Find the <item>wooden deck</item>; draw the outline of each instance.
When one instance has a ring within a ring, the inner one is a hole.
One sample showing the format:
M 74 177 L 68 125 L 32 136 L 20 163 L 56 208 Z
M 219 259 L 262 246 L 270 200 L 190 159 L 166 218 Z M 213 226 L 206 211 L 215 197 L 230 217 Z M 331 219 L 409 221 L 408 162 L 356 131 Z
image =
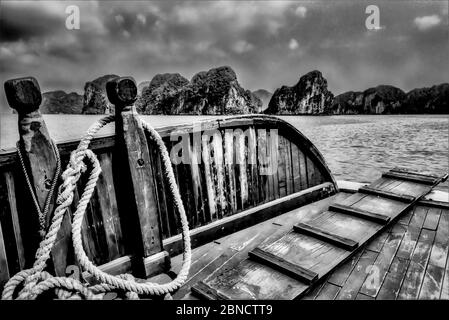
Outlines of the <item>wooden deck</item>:
M 393 225 L 369 243 L 353 257 L 320 282 L 315 284 L 312 290 L 305 295 L 302 299 L 449 299 L 449 266 L 447 261 L 449 245 L 449 210 L 418 204 Z M 302 207 L 202 246 L 193 251 L 192 266 L 188 282 L 174 295 L 174 299 L 195 299 L 190 290 L 194 284 L 214 278 L 217 274 L 217 270 L 230 269 L 247 257 L 249 252 L 261 244 L 270 242 L 281 237 L 290 230 L 292 225 L 297 222 L 307 222 L 317 218 L 322 214 L 330 203 L 342 201 L 350 196 L 350 193 L 341 192 L 336 195 L 309 205 Z M 172 261 L 172 271 L 178 272 L 182 256 L 177 256 Z

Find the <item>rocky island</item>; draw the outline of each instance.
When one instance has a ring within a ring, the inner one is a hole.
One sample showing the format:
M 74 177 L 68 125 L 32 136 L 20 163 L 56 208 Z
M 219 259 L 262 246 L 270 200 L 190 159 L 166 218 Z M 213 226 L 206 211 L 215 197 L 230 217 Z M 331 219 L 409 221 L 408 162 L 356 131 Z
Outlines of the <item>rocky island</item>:
M 188 114 L 205 115 L 246 114 L 255 113 L 260 109 L 262 104 L 260 100 L 248 90 L 241 87 L 237 79 L 235 72 L 229 66 L 224 66 L 195 74 L 190 81 L 177 73 L 169 74 L 159 74 L 153 77 L 149 84 L 142 88 L 142 92 L 136 104 L 138 111 L 143 114 Z
M 327 115 L 350 114 L 415 114 L 424 113 L 445 114 L 449 113 L 449 84 L 445 83 L 428 87 L 414 89 L 408 92 L 390 85 L 381 85 L 361 91 L 349 91 L 335 96 L 328 88 L 328 84 L 321 71 L 315 70 L 300 77 L 294 86 L 283 86 L 275 90 L 273 94 L 267 90 L 261 89 L 252 92 L 243 88 L 238 81 L 236 73 L 228 65 L 196 73 L 190 81 L 178 73 L 157 74 L 150 80 L 141 82 L 138 86 L 138 97 L 136 104 L 139 114 L 155 114 L 178 115 L 184 114 L 203 115 L 224 115 L 261 113 L 277 115 Z M 105 91 L 106 82 L 119 76 L 111 74 L 100 77 L 85 84 L 83 96 L 74 92 L 68 93 L 61 90 L 43 93 L 42 113 L 89 114 L 106 114 L 114 112 L 113 107 L 107 99 Z

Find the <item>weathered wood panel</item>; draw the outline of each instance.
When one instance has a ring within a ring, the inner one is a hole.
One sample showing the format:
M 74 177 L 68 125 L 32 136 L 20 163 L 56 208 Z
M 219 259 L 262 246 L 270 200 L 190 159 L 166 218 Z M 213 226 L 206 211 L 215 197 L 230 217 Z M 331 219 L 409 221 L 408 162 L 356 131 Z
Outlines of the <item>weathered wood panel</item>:
M 6 251 L 5 241 L 2 229 L 2 226 L 0 222 L 0 288 L 2 288 L 5 283 L 6 283 L 10 276 L 9 274 L 9 270 Z
M 104 231 L 106 239 L 108 251 L 108 262 L 121 256 L 125 253 L 123 240 L 121 223 L 115 195 L 116 195 L 112 171 L 111 154 L 100 154 L 98 157 L 102 170 L 102 171 L 97 182 L 95 195 L 98 199 L 98 209 L 102 218 Z

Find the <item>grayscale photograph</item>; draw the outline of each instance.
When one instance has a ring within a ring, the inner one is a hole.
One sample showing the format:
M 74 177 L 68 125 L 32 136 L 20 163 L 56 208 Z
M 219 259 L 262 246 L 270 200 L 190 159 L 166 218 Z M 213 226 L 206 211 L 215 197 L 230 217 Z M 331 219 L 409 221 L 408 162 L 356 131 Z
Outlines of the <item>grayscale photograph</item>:
M 339 300 L 354 300 L 351 305 L 362 304 L 355 300 L 449 300 L 449 42 L 448 1 L 406 0 L 314 0 L 70 1 L 58 0 L 38 1 L 0 0 L 0 305 L 18 308 L 18 303 L 5 300 L 109 300 L 112 308 L 127 299 L 172 317 L 208 318 L 242 316 L 253 319 L 269 319 L 286 311 L 293 313 L 306 306 L 316 311 L 318 302 L 304 300 L 326 300 L 337 308 Z

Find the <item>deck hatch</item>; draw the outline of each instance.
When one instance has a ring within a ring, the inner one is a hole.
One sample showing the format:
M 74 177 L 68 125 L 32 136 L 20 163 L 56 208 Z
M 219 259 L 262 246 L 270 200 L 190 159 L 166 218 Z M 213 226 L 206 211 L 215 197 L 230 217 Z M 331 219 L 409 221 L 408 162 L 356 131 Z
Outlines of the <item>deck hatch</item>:
M 305 223 L 298 223 L 293 226 L 294 231 L 300 233 L 306 234 L 333 244 L 344 249 L 351 251 L 358 247 L 358 242 L 353 240 L 336 235 L 316 227 L 310 225 Z
M 295 279 L 303 282 L 307 284 L 311 284 L 318 279 L 318 274 L 310 270 L 289 262 L 282 258 L 259 248 L 256 248 L 248 253 L 249 257 L 253 260 L 266 265 L 272 268 L 282 272 L 287 275 Z
M 333 204 L 329 206 L 329 210 L 332 211 L 350 215 L 353 216 L 358 217 L 369 220 L 379 223 L 384 224 L 388 223 L 390 219 L 390 217 L 385 215 L 380 214 L 371 212 L 357 208 L 356 208 L 349 206 L 338 204 Z

